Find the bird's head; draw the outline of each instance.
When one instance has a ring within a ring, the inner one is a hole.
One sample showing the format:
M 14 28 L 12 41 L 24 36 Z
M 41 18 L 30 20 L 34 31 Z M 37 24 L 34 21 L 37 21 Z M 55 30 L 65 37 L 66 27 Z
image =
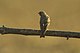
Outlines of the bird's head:
M 39 13 L 37 13 L 41 16 L 44 16 L 46 14 L 45 11 L 39 11 Z

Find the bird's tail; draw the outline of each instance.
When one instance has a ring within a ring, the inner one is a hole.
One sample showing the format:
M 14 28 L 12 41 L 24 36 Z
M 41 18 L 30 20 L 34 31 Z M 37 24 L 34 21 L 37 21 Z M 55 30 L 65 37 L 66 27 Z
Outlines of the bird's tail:
M 40 38 L 43 38 L 41 37 L 45 38 L 45 35 L 46 31 L 45 30 L 41 30 L 40 34 Z

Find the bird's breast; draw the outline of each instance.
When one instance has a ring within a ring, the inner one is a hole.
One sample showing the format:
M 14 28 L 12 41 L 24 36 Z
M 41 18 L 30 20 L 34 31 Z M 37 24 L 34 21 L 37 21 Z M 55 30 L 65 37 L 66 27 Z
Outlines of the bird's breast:
M 48 18 L 48 22 L 50 22 L 50 18 Z

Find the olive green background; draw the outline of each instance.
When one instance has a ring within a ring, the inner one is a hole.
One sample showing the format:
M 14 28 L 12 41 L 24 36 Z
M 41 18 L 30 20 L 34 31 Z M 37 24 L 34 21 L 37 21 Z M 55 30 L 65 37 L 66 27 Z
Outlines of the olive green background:
M 47 14 L 51 17 L 51 23 L 49 27 L 50 30 L 59 30 L 64 31 L 62 30 L 67 31 L 78 31 L 79 33 L 80 29 L 80 0 L 0 0 L 0 26 L 5 25 L 6 27 L 19 28 L 24 28 L 39 29 L 39 17 L 38 12 L 41 10 L 45 10 Z M 47 37 L 44 39 L 45 38 L 40 39 L 39 36 L 25 36 L 21 35 L 7 34 L 8 35 L 4 34 L 6 35 L 0 35 L 0 53 L 80 53 L 80 39 L 72 39 L 72 38 L 67 41 L 66 38 L 54 37 Z

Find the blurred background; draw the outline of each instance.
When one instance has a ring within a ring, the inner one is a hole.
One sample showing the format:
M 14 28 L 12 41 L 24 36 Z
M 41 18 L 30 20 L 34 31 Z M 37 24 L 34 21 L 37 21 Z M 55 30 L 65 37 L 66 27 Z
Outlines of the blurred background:
M 49 30 L 55 30 L 68 31 L 72 31 L 79 32 L 80 30 L 80 24 L 79 26 L 80 20 L 80 0 L 0 0 L 0 26 L 5 25 L 7 27 L 16 28 L 35 29 L 39 29 L 39 18 L 40 20 L 38 13 L 41 10 L 45 10 L 47 14 L 51 17 L 51 23 L 49 27 Z M 18 35 L 10 34 L 6 35 L 6 34 L 4 35 L 0 35 L 0 53 L 80 53 L 80 39 L 72 39 L 72 38 L 67 41 L 66 38 L 54 37 L 47 37 L 44 39 L 40 39 L 39 36 L 28 36 Z

